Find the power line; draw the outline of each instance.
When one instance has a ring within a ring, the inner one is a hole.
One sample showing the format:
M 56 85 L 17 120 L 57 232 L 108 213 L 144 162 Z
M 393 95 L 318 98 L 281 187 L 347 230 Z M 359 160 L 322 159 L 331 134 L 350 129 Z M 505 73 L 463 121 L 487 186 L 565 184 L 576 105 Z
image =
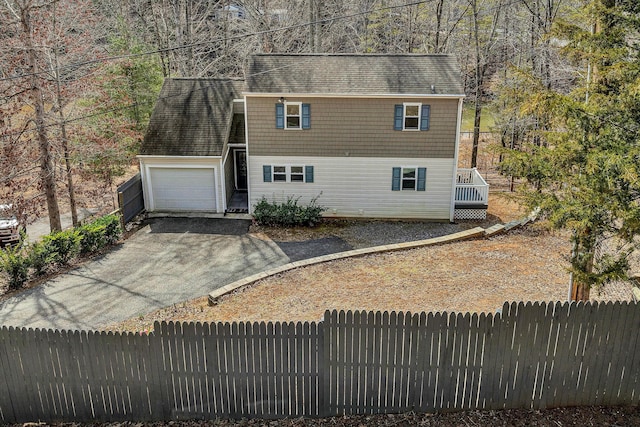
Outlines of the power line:
M 235 36 L 213 39 L 206 41 L 158 49 L 144 52 L 111 56 L 68 64 L 61 67 L 35 73 L 27 73 L 15 76 L 0 78 L 0 82 L 47 74 L 54 72 L 58 75 L 61 70 L 69 69 L 73 69 L 99 63 L 124 59 L 136 58 L 151 55 L 206 45 L 216 43 L 231 41 L 248 37 L 264 35 L 319 24 L 323 24 L 377 12 L 409 7 L 432 2 L 434 0 L 424 0 L 393 6 L 388 6 L 356 13 L 331 17 L 278 28 L 253 32 Z

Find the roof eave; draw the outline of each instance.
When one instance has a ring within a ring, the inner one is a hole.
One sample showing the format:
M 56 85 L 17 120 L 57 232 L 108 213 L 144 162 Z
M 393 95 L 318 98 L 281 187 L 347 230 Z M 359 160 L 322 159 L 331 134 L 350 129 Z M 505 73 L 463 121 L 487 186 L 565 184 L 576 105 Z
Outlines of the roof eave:
M 284 92 L 257 92 L 243 91 L 242 95 L 246 97 L 274 97 L 278 98 L 283 97 L 296 97 L 319 98 L 409 98 L 446 98 L 457 99 L 466 97 L 466 94 L 451 94 L 415 93 L 374 93 L 370 94 L 364 93 L 318 93 L 298 92 L 294 93 Z

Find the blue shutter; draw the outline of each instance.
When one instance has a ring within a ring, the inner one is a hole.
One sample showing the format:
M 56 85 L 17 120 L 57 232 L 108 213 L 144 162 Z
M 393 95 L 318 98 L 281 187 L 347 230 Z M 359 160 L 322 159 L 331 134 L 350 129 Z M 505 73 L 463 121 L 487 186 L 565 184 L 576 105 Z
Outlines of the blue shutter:
M 280 103 L 276 103 L 275 105 L 276 117 L 276 128 L 279 129 L 284 129 L 285 118 L 284 117 L 284 104 Z
M 310 127 L 310 104 L 302 104 L 302 112 L 301 110 L 302 116 L 302 129 L 309 129 Z
M 394 126 L 394 130 L 402 130 L 403 128 L 404 105 L 395 105 Z
M 429 130 L 430 124 L 430 105 L 422 105 L 421 112 L 421 122 L 420 129 L 421 131 L 425 131 Z
M 425 191 L 426 187 L 426 168 L 418 168 L 417 179 L 417 191 Z
M 392 191 L 400 191 L 401 185 L 401 168 L 399 167 L 394 167 L 392 170 Z
M 314 166 L 305 166 L 305 182 L 309 183 L 313 183 L 314 181 Z
M 269 165 L 263 165 L 263 181 L 266 182 L 272 182 L 272 177 L 271 166 Z

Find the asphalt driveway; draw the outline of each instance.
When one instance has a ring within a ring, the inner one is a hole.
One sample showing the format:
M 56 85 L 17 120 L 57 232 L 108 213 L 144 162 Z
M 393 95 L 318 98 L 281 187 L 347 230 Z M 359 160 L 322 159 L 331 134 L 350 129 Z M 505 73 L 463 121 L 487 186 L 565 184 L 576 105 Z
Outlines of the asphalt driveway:
M 289 257 L 273 242 L 247 234 L 251 222 L 244 220 L 197 218 L 157 218 L 151 220 L 133 236 L 112 251 L 41 285 L 0 303 L 0 325 L 9 326 L 66 329 L 96 329 L 173 304 L 200 296 L 243 277 L 289 262 Z

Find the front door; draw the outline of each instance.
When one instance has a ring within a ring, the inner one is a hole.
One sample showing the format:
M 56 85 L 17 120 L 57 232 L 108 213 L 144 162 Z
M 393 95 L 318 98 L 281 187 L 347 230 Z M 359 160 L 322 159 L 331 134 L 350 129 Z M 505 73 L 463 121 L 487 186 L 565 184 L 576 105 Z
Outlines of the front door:
M 234 150 L 234 158 L 235 180 L 236 190 L 247 190 L 247 171 L 246 150 Z

